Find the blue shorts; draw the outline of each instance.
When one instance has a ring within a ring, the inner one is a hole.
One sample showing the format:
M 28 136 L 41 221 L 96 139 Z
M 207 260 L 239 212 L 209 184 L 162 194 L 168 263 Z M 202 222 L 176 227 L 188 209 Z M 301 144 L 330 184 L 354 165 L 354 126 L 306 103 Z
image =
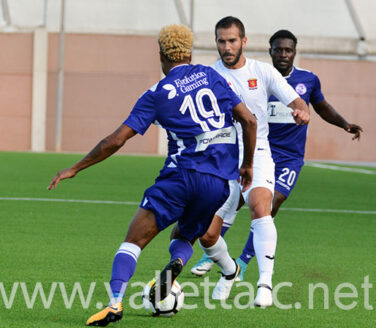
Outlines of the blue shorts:
M 161 231 L 173 223 L 178 222 L 179 231 L 182 236 L 190 241 L 205 234 L 211 224 L 214 214 L 223 204 L 229 196 L 229 181 L 213 175 L 180 168 L 169 168 L 165 167 L 155 181 L 155 184 L 146 190 L 140 206 L 147 210 L 151 210 L 155 215 L 157 226 Z
M 284 158 L 280 157 L 274 159 L 275 165 L 275 189 L 281 193 L 287 198 L 294 187 L 302 167 L 304 165 L 304 161 L 300 158 L 290 158 L 286 157 Z

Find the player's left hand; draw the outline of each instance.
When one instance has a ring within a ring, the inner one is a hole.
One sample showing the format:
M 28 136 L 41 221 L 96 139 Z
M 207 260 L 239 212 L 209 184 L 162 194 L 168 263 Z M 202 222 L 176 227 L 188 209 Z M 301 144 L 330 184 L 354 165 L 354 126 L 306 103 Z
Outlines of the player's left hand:
M 360 139 L 360 135 L 362 131 L 363 133 L 363 129 L 359 126 L 355 124 L 348 124 L 348 126 L 344 129 L 349 133 L 354 134 L 352 140 L 356 140 L 357 138 L 358 142 Z
M 77 171 L 72 168 L 67 168 L 57 173 L 56 175 L 51 181 L 48 187 L 47 188 L 48 190 L 55 189 L 60 181 L 65 179 L 72 178 L 77 174 Z
M 310 118 L 310 114 L 308 112 L 298 109 L 296 109 L 291 113 L 296 123 L 296 124 L 300 125 L 304 125 L 309 123 Z
M 240 179 L 240 183 L 242 187 L 242 192 L 244 192 L 248 189 L 250 188 L 252 182 L 253 172 L 253 168 L 247 168 L 241 167 L 239 170 Z

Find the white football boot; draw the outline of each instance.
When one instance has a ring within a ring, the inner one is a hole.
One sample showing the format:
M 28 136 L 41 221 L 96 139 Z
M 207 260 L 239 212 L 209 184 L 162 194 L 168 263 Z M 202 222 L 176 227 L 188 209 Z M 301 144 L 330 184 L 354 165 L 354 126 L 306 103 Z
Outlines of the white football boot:
M 254 305 L 258 307 L 268 307 L 272 306 L 273 301 L 272 296 L 272 288 L 267 285 L 263 284 L 261 284 L 258 286 L 257 295 L 255 299 L 254 304 Z
M 223 300 L 228 299 L 229 296 L 233 285 L 236 279 L 240 272 L 240 267 L 234 260 L 236 267 L 235 273 L 234 273 L 230 275 L 224 275 L 222 272 L 222 276 L 217 283 L 213 291 L 212 295 L 212 299 L 217 300 Z

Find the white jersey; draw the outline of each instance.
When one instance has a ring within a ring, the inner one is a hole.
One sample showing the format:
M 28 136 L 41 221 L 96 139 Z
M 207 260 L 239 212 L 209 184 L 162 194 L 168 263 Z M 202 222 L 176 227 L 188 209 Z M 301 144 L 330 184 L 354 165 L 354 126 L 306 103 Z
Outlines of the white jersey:
M 270 64 L 246 58 L 246 64 L 242 67 L 238 69 L 229 69 L 224 66 L 222 60 L 219 60 L 211 66 L 226 79 L 236 94 L 253 114 L 257 121 L 257 137 L 256 148 L 267 148 L 269 151 L 268 134 L 269 130 L 268 123 L 268 117 L 267 106 L 269 97 L 273 95 L 279 99 L 283 104 L 288 105 L 299 96 L 278 71 Z M 238 141 L 242 141 L 241 135 Z M 242 156 L 242 144 L 240 145 Z

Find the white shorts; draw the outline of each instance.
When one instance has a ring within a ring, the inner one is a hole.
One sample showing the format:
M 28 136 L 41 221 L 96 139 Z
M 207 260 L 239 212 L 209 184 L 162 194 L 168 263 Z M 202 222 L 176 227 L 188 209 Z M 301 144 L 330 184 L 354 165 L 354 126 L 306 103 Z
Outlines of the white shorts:
M 275 181 L 274 172 L 274 164 L 269 147 L 257 147 L 254 154 L 253 171 L 253 177 L 251 187 L 242 194 L 245 201 L 248 205 L 248 197 L 251 190 L 258 187 L 263 187 L 269 189 L 274 195 L 274 185 Z M 237 213 L 236 211 L 239 201 L 242 186 L 235 180 L 229 181 L 230 189 L 230 194 L 228 198 L 221 208 L 216 213 L 216 215 L 222 218 L 224 226 L 231 226 L 235 219 Z M 236 188 L 233 186 L 236 182 Z
M 270 190 L 274 194 L 275 177 L 274 173 L 275 167 L 271 154 L 270 149 L 265 147 L 257 147 L 255 151 L 253 165 L 253 177 L 251 187 L 242 194 L 245 201 L 248 205 L 248 197 L 251 190 L 258 187 L 262 187 Z

